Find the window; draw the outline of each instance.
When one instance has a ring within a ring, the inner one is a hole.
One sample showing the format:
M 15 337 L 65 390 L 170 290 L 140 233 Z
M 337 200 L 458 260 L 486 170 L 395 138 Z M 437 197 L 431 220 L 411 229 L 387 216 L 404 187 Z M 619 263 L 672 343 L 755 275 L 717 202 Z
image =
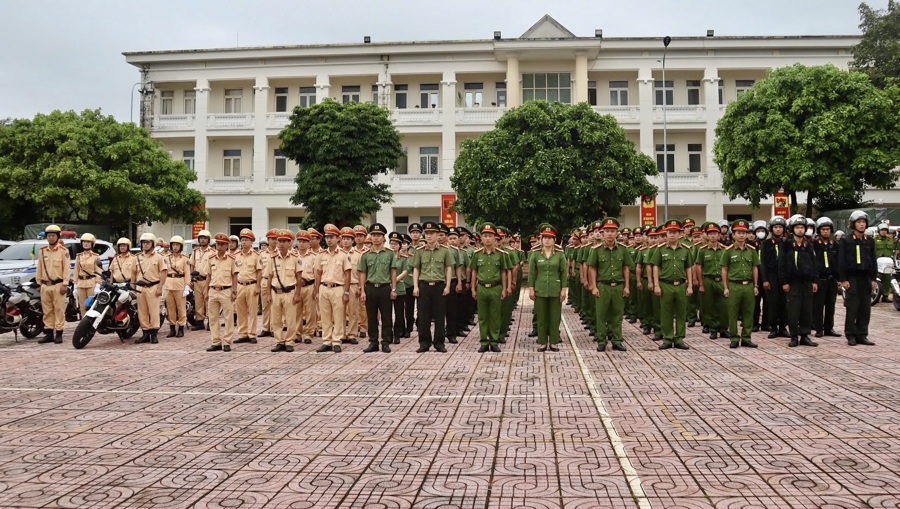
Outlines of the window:
M 192 224 L 173 223 L 173 235 L 180 236 L 185 239 L 191 239 L 192 235 Z
M 420 147 L 420 174 L 425 175 L 438 175 L 438 163 L 439 147 Z
M 225 113 L 242 113 L 242 89 L 225 89 Z
M 194 170 L 194 166 L 195 150 L 184 150 L 183 153 L 182 160 L 190 170 Z
M 597 81 L 588 81 L 588 91 L 587 89 L 588 104 L 592 106 L 596 106 L 598 104 L 597 99 Z
M 439 96 L 438 92 L 439 88 L 439 84 L 422 84 L 420 87 L 420 108 L 439 108 Z
M 184 100 L 184 113 L 187 115 L 194 115 L 196 111 L 196 91 L 192 90 L 187 90 L 189 91 L 185 91 Z
M 655 105 L 659 106 L 664 105 L 673 105 L 674 101 L 674 82 L 668 80 L 664 82 L 656 79 L 654 86 L 655 86 Z
M 250 229 L 252 228 L 252 217 L 229 217 L 229 235 L 240 235 L 240 231 L 245 228 Z
M 302 107 L 309 107 L 316 104 L 316 89 L 313 85 L 312 87 L 300 87 L 300 91 L 299 104 Z
M 470 108 L 483 106 L 483 83 L 464 83 L 465 97 L 465 107 Z
M 702 171 L 702 144 L 688 144 L 689 164 L 689 171 L 698 173 Z
M 343 104 L 347 104 L 351 102 L 360 102 L 360 86 L 356 86 L 342 86 L 342 100 Z
M 743 93 L 751 89 L 754 84 L 754 80 L 736 80 L 736 96 L 739 97 Z
M 686 80 L 687 92 L 687 101 L 688 105 L 700 105 L 700 80 Z
M 394 216 L 394 230 L 402 234 L 408 234 L 409 216 Z
M 395 102 L 394 106 L 398 109 L 407 109 L 407 99 L 408 85 L 395 85 Z
M 658 172 L 663 174 L 664 170 L 668 172 L 673 172 L 675 164 L 675 144 L 670 144 L 666 145 L 658 144 L 656 147 Z M 664 166 L 664 160 L 665 162 L 665 169 Z
M 571 73 L 539 73 L 537 74 L 523 74 L 523 101 L 538 100 L 545 100 L 551 102 L 571 103 Z
M 506 82 L 496 82 L 497 96 L 495 106 L 502 107 L 506 108 L 507 104 L 507 97 Z
M 276 177 L 281 176 L 286 176 L 287 160 L 277 148 L 274 152 L 274 174 Z
M 395 175 L 406 175 L 408 172 L 408 147 L 402 147 L 403 154 L 398 160 L 397 166 L 394 170 Z
M 293 232 L 297 232 L 300 228 L 300 226 L 304 218 L 300 216 L 288 216 L 287 219 L 286 228 Z
M 170 115 L 174 113 L 173 109 L 174 95 L 174 91 L 161 91 L 161 102 L 160 115 Z
M 420 216 L 420 218 L 419 222 L 421 223 L 430 222 L 438 223 L 442 222 L 440 216 Z
M 379 88 L 377 84 L 376 85 L 372 85 L 372 101 L 376 106 L 380 105 Z
M 275 90 L 275 112 L 287 112 L 288 96 L 288 87 L 276 87 Z
M 720 105 L 724 105 L 724 81 L 719 79 L 718 84 L 718 100 Z
M 629 104 L 628 99 L 628 81 L 609 81 L 610 93 L 610 106 L 625 106 Z
M 240 177 L 241 173 L 241 150 L 224 150 L 223 167 L 223 176 L 228 177 Z

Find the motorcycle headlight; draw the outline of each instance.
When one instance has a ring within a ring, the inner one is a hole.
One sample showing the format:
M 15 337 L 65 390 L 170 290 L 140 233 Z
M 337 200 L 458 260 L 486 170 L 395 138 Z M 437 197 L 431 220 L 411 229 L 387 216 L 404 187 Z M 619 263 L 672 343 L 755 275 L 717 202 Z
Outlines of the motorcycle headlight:
M 110 299 L 110 294 L 106 292 L 102 292 L 96 295 L 96 302 L 101 305 L 105 305 L 109 303 Z

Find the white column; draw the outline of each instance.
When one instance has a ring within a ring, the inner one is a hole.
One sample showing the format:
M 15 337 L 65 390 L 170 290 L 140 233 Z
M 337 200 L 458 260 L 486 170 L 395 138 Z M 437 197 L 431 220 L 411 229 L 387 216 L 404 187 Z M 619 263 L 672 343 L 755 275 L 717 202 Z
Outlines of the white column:
M 450 192 L 451 188 L 449 179 L 452 174 L 456 156 L 456 117 L 457 85 L 455 71 L 444 71 L 442 84 L 442 126 L 441 133 L 442 137 L 440 153 L 441 159 L 441 190 Z
M 270 228 L 269 219 L 269 212 L 267 207 L 263 204 L 258 205 L 254 204 L 251 209 L 252 213 L 252 229 L 258 240 L 261 239 Z
M 381 223 L 385 227 L 388 232 L 392 232 L 395 229 L 393 211 L 393 205 L 389 203 L 383 204 L 381 209 L 376 213 L 375 218 L 375 222 Z M 386 243 L 388 242 L 386 239 Z
M 507 72 L 506 76 L 507 90 L 507 108 L 513 108 L 521 105 L 521 84 L 520 86 L 521 75 L 519 69 L 519 62 L 518 55 L 514 53 L 510 53 L 507 59 Z
M 329 75 L 317 75 L 316 82 L 315 86 L 317 90 L 316 95 L 316 104 L 322 103 L 325 98 L 329 97 L 330 81 Z
M 202 192 L 206 189 L 206 180 L 210 172 L 207 166 L 208 158 L 207 121 L 207 116 L 209 108 L 210 85 L 208 79 L 198 79 L 196 83 L 196 97 L 194 127 L 194 151 L 195 153 L 194 164 L 197 175 L 196 187 Z
M 720 109 L 718 99 L 718 86 L 719 80 L 717 67 L 708 67 L 705 71 L 703 81 L 705 100 L 704 102 L 706 111 L 705 116 L 706 121 L 705 130 L 704 148 L 705 156 L 705 171 L 708 176 L 707 181 L 711 189 L 720 189 L 721 178 L 717 166 L 715 165 L 713 149 L 715 142 L 715 129 L 720 116 Z M 721 205 L 718 212 L 721 213 Z
M 379 100 L 378 105 L 389 110 L 393 107 L 393 103 L 391 95 L 391 76 L 389 71 L 386 70 L 379 73 L 378 77 L 378 81 L 376 84 L 378 87 Z
M 651 67 L 641 67 L 638 72 L 640 135 L 640 148 L 641 152 L 649 156 L 655 160 L 654 119 L 654 81 Z
M 254 192 L 259 192 L 265 189 L 265 183 L 267 175 L 268 147 L 266 132 L 269 92 L 268 79 L 265 77 L 258 77 L 253 88 L 254 92 L 254 146 L 253 161 L 252 188 Z
M 588 70 L 587 53 L 579 51 L 575 55 L 575 68 L 574 81 L 575 85 L 574 96 L 574 102 L 575 104 L 588 101 Z

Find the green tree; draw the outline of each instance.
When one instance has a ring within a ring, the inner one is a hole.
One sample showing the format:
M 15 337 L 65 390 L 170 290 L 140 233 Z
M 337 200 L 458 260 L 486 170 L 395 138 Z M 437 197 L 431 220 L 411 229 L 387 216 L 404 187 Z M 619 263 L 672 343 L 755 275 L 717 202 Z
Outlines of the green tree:
M 872 8 L 864 2 L 859 5 L 860 21 L 859 28 L 863 31 L 863 36 L 860 42 L 851 48 L 854 58 L 851 64 L 851 68 L 867 73 L 874 84 L 880 88 L 884 88 L 890 80 L 900 78 L 900 9 L 896 8 L 894 1 L 889 0 L 887 9 L 879 10 Z
M 655 195 L 656 189 L 646 178 L 657 173 L 657 166 L 651 158 L 638 152 L 612 116 L 597 114 L 586 102 L 576 105 L 531 101 L 504 114 L 493 129 L 476 139 L 463 141 L 451 181 L 457 195 L 456 208 L 466 215 L 468 222 L 493 221 L 527 234 L 536 230 L 538 225 L 545 221 L 564 229 L 581 225 L 606 215 L 618 215 L 623 205 L 634 204 L 641 194 Z
M 31 119 L 20 119 L 0 128 L 0 194 L 5 194 L 18 205 L 38 211 L 43 218 L 66 222 L 108 225 L 119 229 L 131 220 L 135 222 L 153 222 L 175 220 L 190 222 L 204 218 L 202 194 L 188 186 L 197 176 L 180 161 L 175 162 L 159 143 L 151 138 L 148 132 L 130 123 L 120 123 L 110 116 L 104 116 L 98 111 L 86 110 L 82 113 L 54 111 L 48 115 L 40 114 Z
M 892 86 L 883 91 L 876 88 L 865 74 L 844 72 L 831 65 L 812 67 L 798 65 L 772 70 L 767 77 L 730 104 L 716 128 L 715 160 L 723 174 L 723 189 L 731 199 L 739 196 L 748 200 L 753 207 L 758 207 L 762 199 L 782 190 L 790 195 L 793 212 L 797 211 L 797 192 L 807 191 L 806 213 L 811 213 L 818 197 L 827 197 L 828 202 L 860 200 L 861 192 L 869 186 L 883 189 L 892 188 L 898 177 L 892 170 L 900 164 L 900 132 L 896 128 L 900 103 L 897 88 Z
M 392 196 L 387 185 L 374 183 L 375 176 L 396 166 L 402 154 L 399 134 L 390 121 L 387 110 L 370 103 L 355 103 L 343 104 L 328 99 L 309 108 L 295 107 L 289 124 L 279 135 L 282 153 L 301 167 L 296 178 L 297 190 L 291 198 L 292 204 L 305 206 L 307 213 L 303 223 L 303 227 L 319 227 L 327 223 L 333 223 L 340 227 L 355 224 L 365 215 L 377 212 L 382 204 L 390 202 Z

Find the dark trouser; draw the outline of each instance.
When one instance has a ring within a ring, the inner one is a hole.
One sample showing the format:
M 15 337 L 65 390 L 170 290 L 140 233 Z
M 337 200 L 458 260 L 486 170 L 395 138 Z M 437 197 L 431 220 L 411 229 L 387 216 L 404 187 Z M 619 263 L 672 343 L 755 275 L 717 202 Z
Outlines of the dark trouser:
M 367 316 L 369 340 L 370 343 L 377 343 L 379 338 L 378 326 L 380 313 L 382 344 L 390 344 L 392 341 L 392 329 L 391 310 L 392 306 L 390 284 L 381 284 L 377 289 L 373 283 L 366 283 L 364 290 L 366 297 L 365 305 Z
M 445 336 L 445 326 L 446 298 L 442 295 L 445 287 L 445 282 L 435 282 L 431 284 L 425 281 L 419 281 L 418 312 L 418 331 L 420 348 L 428 350 L 432 346 L 444 346 Z M 431 332 L 431 324 L 434 320 L 434 337 Z
M 448 339 L 456 336 L 459 330 L 460 294 L 455 291 L 459 280 L 453 279 L 450 284 L 450 292 L 446 299 L 446 336 Z
M 820 332 L 828 331 L 834 329 L 834 320 L 835 306 L 837 294 L 837 281 L 833 278 L 827 279 L 819 279 L 817 283 L 818 285 L 818 291 L 814 294 L 813 303 L 813 329 Z
M 789 281 L 790 289 L 787 295 L 787 312 L 791 337 L 797 337 L 809 335 L 812 325 L 813 294 L 812 287 L 812 281 Z
M 845 305 L 846 309 L 845 330 L 845 335 L 849 338 L 865 338 L 868 334 L 868 328 L 870 320 L 871 308 L 872 281 L 870 277 L 866 275 L 854 275 L 847 277 L 851 287 L 845 292 Z
M 753 316 L 753 323 L 756 325 L 767 325 L 768 313 L 766 309 L 767 301 L 765 297 L 766 294 L 760 286 L 758 293 L 755 298 L 755 304 Z
M 767 281 L 771 284 L 771 289 L 766 292 L 765 299 L 767 303 L 766 315 L 770 325 L 772 328 L 785 327 L 788 322 L 786 312 L 786 299 L 787 295 L 782 291 L 782 285 L 777 278 L 771 278 Z
M 411 334 L 415 320 L 416 297 L 412 296 L 412 288 L 408 287 L 406 296 L 404 297 L 405 303 L 404 309 L 405 315 L 405 334 L 407 335 Z
M 881 282 L 882 286 L 882 297 L 888 297 L 891 292 L 892 287 L 891 286 L 891 282 L 893 278 L 893 274 L 879 274 L 879 278 Z
M 407 325 L 405 311 L 407 300 L 405 295 L 398 295 L 393 302 L 394 315 L 393 330 L 393 338 L 398 339 L 405 335 L 407 329 Z

